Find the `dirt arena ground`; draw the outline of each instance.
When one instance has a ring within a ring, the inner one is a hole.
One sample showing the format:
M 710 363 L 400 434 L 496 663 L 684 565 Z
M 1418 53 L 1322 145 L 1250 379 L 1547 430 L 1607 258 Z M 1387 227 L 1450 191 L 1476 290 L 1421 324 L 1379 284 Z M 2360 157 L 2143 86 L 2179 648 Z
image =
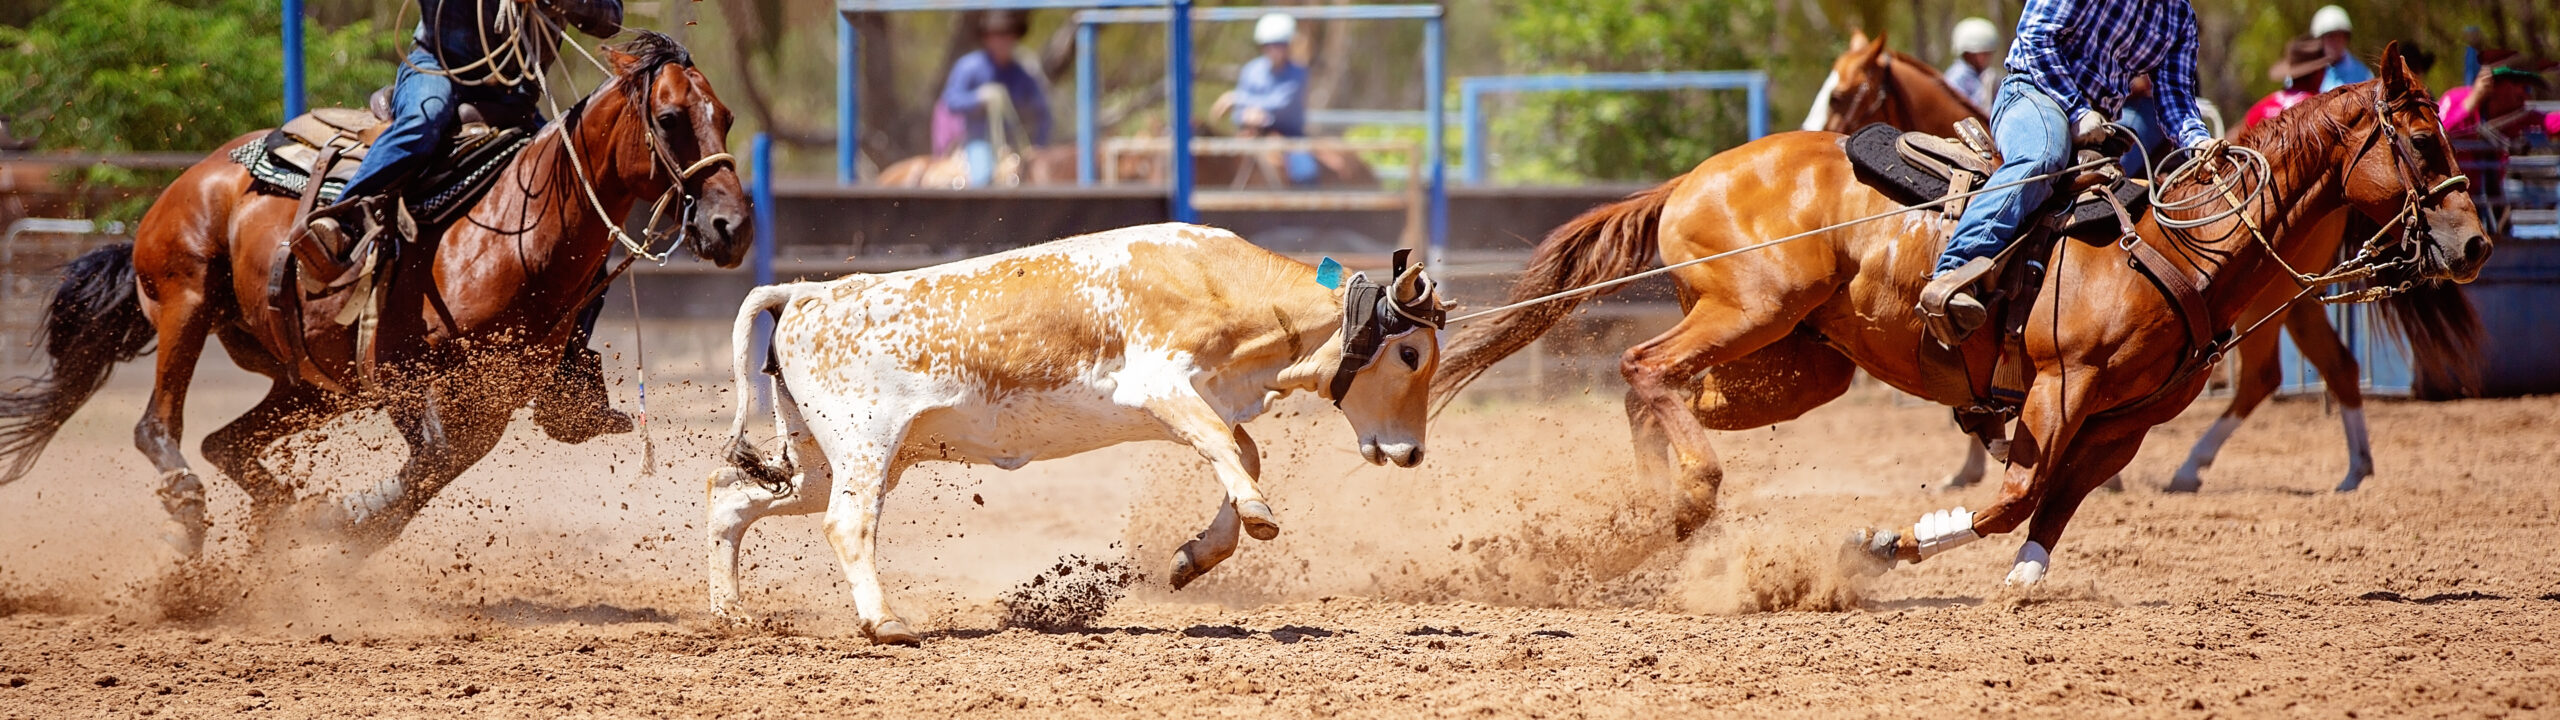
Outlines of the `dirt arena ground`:
M 930 466 L 911 474 L 889 503 L 883 553 L 894 604 L 929 638 L 921 648 L 874 648 L 863 640 L 815 517 L 770 519 L 750 533 L 748 602 L 774 618 L 767 628 L 724 628 L 703 612 L 701 485 L 725 428 L 726 396 L 714 383 L 675 384 L 653 393 L 660 465 L 643 473 L 636 439 L 561 447 L 521 422 L 493 457 L 455 484 L 386 552 L 363 562 L 306 549 L 283 571 L 225 581 L 230 608 L 208 617 L 167 619 L 147 591 L 159 570 L 151 472 L 128 443 L 145 372 L 130 366 L 25 480 L 0 489 L 0 718 L 127 716 L 1275 716 L 1932 716 L 1973 712 L 2083 716 L 2530 716 L 2560 713 L 2560 570 L 2551 541 L 2560 482 L 2560 397 L 2371 407 L 2380 474 L 2358 494 L 2327 494 L 2345 465 L 2336 418 L 2314 400 L 2275 403 L 2235 439 L 2198 496 L 2157 490 L 2221 402 L 2211 399 L 2155 433 L 2119 493 L 2099 493 L 2082 511 L 2045 587 L 2021 593 L 2000 586 L 2018 539 L 1998 537 L 1865 582 L 1838 564 L 1833 545 L 1854 526 L 1907 525 L 1927 509 L 1987 503 L 1993 490 L 1931 488 L 1960 452 L 1943 411 L 1868 396 L 1775 428 L 1720 437 L 1731 471 L 1720 528 L 1683 543 L 1667 533 L 1668 486 L 1630 477 L 1623 419 L 1606 393 L 1549 404 L 1468 407 L 1442 418 L 1425 468 L 1404 471 L 1360 464 L 1343 423 L 1319 402 L 1297 402 L 1256 424 L 1284 534 L 1255 543 L 1187 591 L 1162 586 L 1169 550 L 1208 521 L 1217 491 L 1196 458 L 1169 446 L 1123 448 L 1016 470 Z M 1149 578 L 1085 630 L 1009 629 L 999 596 L 1070 554 L 1135 561 Z M 339 489 L 388 473 L 399 451 L 373 451 L 388 429 L 374 419 L 332 429 L 327 451 L 300 455 Z M 190 443 L 253 400 L 242 383 L 214 383 L 190 411 Z M 241 496 L 220 486 L 212 563 L 239 567 Z

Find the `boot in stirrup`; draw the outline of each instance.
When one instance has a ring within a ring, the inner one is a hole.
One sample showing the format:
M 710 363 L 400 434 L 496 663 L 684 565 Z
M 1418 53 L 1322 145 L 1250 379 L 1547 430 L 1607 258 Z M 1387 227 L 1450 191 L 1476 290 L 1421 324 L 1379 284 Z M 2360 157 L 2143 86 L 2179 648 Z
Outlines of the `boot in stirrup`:
M 565 443 L 578 444 L 601 435 L 633 432 L 636 425 L 630 416 L 611 407 L 610 392 L 605 388 L 600 353 L 581 347 L 570 351 L 561 364 L 549 389 L 535 401 L 535 420 L 551 438 Z
M 1987 308 L 1972 294 L 1971 288 L 1993 269 L 1990 258 L 1975 258 L 1932 279 L 1921 292 L 1917 309 L 1928 332 L 1941 344 L 1952 349 L 1988 320 Z

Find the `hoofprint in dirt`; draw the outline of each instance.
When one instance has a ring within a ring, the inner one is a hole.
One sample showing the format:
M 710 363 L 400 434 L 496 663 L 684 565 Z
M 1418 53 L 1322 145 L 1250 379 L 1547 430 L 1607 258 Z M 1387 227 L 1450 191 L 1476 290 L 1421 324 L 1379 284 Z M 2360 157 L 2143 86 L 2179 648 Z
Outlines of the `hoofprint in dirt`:
M 1086 633 L 1008 629 L 994 597 L 1074 554 L 1126 558 L 1151 571 L 1206 517 L 1197 457 L 1174 446 L 1135 446 L 1003 472 L 983 467 L 921 471 L 894 502 L 911 522 L 884 527 L 885 576 L 930 644 L 920 651 L 865 646 L 813 521 L 780 520 L 750 544 L 749 599 L 781 616 L 771 629 L 727 630 L 708 620 L 699 579 L 699 477 L 718 462 L 717 384 L 667 384 L 650 398 L 661 414 L 661 469 L 642 477 L 637 442 L 560 448 L 521 423 L 491 459 L 442 495 L 400 542 L 363 564 L 262 578 L 232 610 L 203 621 L 164 622 L 123 594 L 148 569 L 149 531 L 124 522 L 154 503 L 123 413 L 86 412 L 33 476 L 0 495 L 0 716 L 224 714 L 254 705 L 294 716 L 455 711 L 530 715 L 675 713 L 1152 715 L 1251 712 L 1630 714 L 1657 709 L 1864 715 L 1881 706 L 2155 715 L 2183 708 L 2225 713 L 2536 714 L 2560 704 L 2560 573 L 2545 549 L 2560 503 L 2560 398 L 2371 406 L 2380 474 L 2357 494 L 2323 493 L 2343 467 L 2334 424 L 2315 402 L 2278 402 L 2228 445 L 2216 484 L 2194 497 L 2156 491 L 2212 414 L 2204 407 L 2161 429 L 2122 493 L 2097 495 L 2054 556 L 2068 578 L 2027 598 L 2000 590 L 2014 543 L 1978 543 L 1858 587 L 1826 563 L 1825 550 L 1850 528 L 1980 498 L 1925 487 L 1951 459 L 1941 409 L 1853 400 L 1776 428 L 1718 437 L 1733 470 L 1719 527 L 1684 545 L 1670 539 L 1668 484 L 1632 478 L 1616 402 L 1454 409 L 1432 428 L 1440 449 L 1417 470 L 1374 470 L 1337 442 L 1344 429 L 1320 402 L 1286 407 L 1253 426 L 1267 454 L 1266 490 L 1293 528 L 1178 594 L 1150 577 Z M 379 422 L 338 428 L 317 461 L 358 479 L 399 462 L 363 449 Z M 240 512 L 238 495 L 216 495 L 217 514 Z M 129 394 L 101 397 L 100 408 L 133 407 Z

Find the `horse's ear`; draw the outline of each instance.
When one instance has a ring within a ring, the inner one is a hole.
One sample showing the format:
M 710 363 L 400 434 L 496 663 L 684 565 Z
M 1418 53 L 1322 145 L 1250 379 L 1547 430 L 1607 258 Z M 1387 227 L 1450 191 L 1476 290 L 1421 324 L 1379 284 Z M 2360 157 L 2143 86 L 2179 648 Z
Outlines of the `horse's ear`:
M 637 56 L 626 53 L 612 46 L 604 46 L 606 60 L 617 75 L 629 75 L 639 67 L 641 60 Z
M 2379 74 L 2384 84 L 2384 88 L 2388 97 L 2397 97 L 2409 91 L 2412 86 L 2411 74 L 2403 57 L 2399 41 L 2395 40 L 2386 45 Z
M 1849 40 L 1849 44 L 1852 50 L 1862 50 L 1870 43 L 1869 39 L 1861 27 L 1860 29 L 1853 29 L 1853 33 Z

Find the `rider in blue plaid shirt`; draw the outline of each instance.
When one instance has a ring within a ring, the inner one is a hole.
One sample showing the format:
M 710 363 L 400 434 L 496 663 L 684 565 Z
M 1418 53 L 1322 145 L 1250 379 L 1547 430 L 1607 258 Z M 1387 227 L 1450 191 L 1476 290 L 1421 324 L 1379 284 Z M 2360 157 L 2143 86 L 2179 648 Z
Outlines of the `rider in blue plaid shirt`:
M 2005 63 L 2009 73 L 2000 85 L 1992 110 L 1991 133 L 2005 159 L 1985 184 L 1995 186 L 2061 170 L 2070 164 L 2075 138 L 2095 135 L 2119 111 L 2135 78 L 2149 76 L 2164 113 L 2164 123 L 2181 146 L 2214 149 L 2216 143 L 2197 109 L 2195 94 L 2197 24 L 2188 0 L 2027 0 Z M 1951 347 L 1987 319 L 1987 311 L 1968 289 L 1990 269 L 1990 259 L 2013 242 L 2028 213 L 2048 199 L 2053 184 L 2038 181 L 1984 193 L 1967 205 L 1918 307 L 1933 335 Z

